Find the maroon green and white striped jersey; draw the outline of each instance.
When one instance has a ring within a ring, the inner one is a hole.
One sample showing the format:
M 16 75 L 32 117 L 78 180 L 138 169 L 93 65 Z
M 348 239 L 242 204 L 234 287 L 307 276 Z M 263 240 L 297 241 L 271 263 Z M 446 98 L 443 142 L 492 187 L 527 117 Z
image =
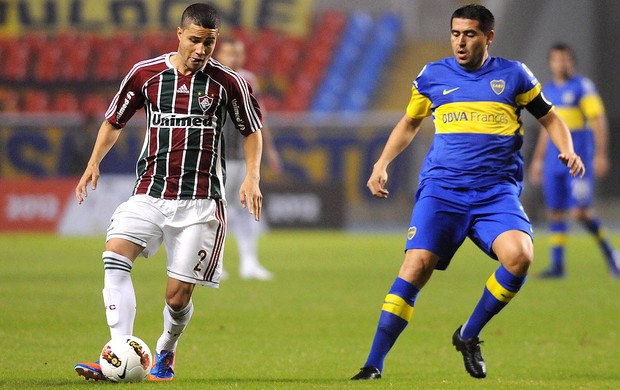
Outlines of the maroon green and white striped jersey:
M 137 180 L 133 194 L 147 194 L 156 198 L 177 199 L 224 198 L 225 162 L 224 158 L 225 148 L 222 131 L 228 113 L 236 128 L 242 135 L 247 136 L 261 129 L 262 119 L 259 106 L 248 83 L 234 71 L 211 58 L 205 64 L 203 69 L 191 75 L 184 75 L 178 72 L 169 60 L 173 52 L 137 63 L 123 80 L 106 113 L 106 120 L 117 128 L 123 128 L 138 109 L 145 107 L 147 130 L 141 154 L 136 166 Z

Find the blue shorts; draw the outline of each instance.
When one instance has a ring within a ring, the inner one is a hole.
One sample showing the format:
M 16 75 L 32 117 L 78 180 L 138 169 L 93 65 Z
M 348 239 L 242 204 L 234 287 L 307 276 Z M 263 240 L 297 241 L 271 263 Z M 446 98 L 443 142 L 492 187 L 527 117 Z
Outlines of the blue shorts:
M 594 197 L 594 186 L 595 182 L 592 169 L 586 167 L 586 173 L 583 178 L 576 177 L 572 177 L 569 173 L 567 168 L 563 166 L 561 171 L 553 170 L 549 170 L 544 173 L 542 187 L 546 205 L 550 210 L 567 210 L 575 207 L 580 208 L 586 208 L 592 205 Z
M 511 230 L 520 230 L 533 237 L 532 227 L 519 199 L 520 187 L 510 184 L 503 184 L 497 186 L 474 190 L 460 190 L 448 189 L 433 185 L 425 185 L 418 190 L 406 242 L 405 250 L 414 249 L 425 249 L 441 257 L 435 269 L 445 270 L 457 250 L 468 237 L 491 258 L 498 259 L 492 250 L 493 241 L 502 233 Z
M 594 139 L 591 131 L 575 131 L 571 133 L 573 140 L 575 151 L 581 158 L 587 171 L 583 178 L 575 178 L 570 175 L 568 169 L 557 157 L 559 151 L 551 142 L 548 146 L 545 156 L 542 187 L 546 205 L 550 210 L 567 210 L 575 207 L 582 208 L 586 208 L 592 205 L 594 198 L 595 179 L 593 166 L 594 150 Z

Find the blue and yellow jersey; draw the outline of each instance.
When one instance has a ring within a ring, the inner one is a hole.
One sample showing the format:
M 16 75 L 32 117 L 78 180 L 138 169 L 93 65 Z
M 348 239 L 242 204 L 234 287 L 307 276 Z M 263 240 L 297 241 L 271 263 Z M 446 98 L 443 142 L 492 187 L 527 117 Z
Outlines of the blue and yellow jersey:
M 601 98 L 592 82 L 586 77 L 579 75 L 575 75 L 561 85 L 551 81 L 543 84 L 543 91 L 545 95 L 555 106 L 558 114 L 567 124 L 571 132 L 576 153 L 580 155 L 589 171 L 594 152 L 594 138 L 588 122 L 595 118 L 605 114 L 605 109 Z M 547 148 L 547 159 L 545 166 L 551 169 L 562 170 L 562 166 L 558 165 L 556 156 L 559 152 L 553 143 L 549 142 Z
M 553 106 L 542 98 L 540 84 L 530 70 L 523 63 L 490 56 L 480 69 L 469 73 L 459 65 L 454 58 L 450 57 L 426 65 L 413 83 L 411 99 L 407 108 L 407 114 L 413 118 L 422 118 L 432 115 L 435 127 L 434 141 L 426 156 L 420 176 L 420 184 L 433 183 L 450 188 L 480 188 L 508 182 L 519 186 L 523 179 L 523 160 L 520 151 L 523 140 L 523 128 L 520 115 L 522 108 L 526 107 L 540 117 L 550 111 Z M 535 101 L 536 107 L 532 109 Z

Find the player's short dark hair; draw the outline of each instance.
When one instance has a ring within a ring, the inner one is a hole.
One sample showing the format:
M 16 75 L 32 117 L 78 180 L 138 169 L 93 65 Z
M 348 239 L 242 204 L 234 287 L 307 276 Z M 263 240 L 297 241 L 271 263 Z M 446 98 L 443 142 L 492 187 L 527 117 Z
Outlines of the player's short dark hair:
M 556 51 L 560 51 L 568 53 L 571 57 L 573 61 L 576 61 L 576 58 L 574 50 L 569 44 L 562 42 L 558 42 L 553 44 L 550 48 L 548 52 L 548 57 L 550 56 L 551 52 Z
M 494 29 L 494 17 L 492 13 L 485 7 L 479 4 L 469 4 L 458 9 L 453 12 L 450 22 L 452 28 L 452 20 L 455 18 L 475 20 L 478 21 L 480 30 L 486 35 L 488 35 L 490 31 Z
M 181 26 L 185 28 L 192 24 L 200 26 L 204 28 L 213 29 L 219 29 L 221 24 L 221 20 L 216 9 L 211 5 L 204 3 L 196 3 L 187 7 L 184 11 L 181 18 Z

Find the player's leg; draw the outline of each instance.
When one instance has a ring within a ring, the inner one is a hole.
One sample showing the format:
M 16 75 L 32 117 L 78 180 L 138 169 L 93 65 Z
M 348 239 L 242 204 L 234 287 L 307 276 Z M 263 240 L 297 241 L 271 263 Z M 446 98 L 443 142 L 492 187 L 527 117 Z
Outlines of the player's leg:
M 426 250 L 418 249 L 412 249 L 407 251 L 398 276 L 393 283 L 384 301 L 373 341 L 367 360 L 359 373 L 352 378 L 353 380 L 366 379 L 379 379 L 383 370 L 385 358 L 399 336 L 408 324 L 412 316 L 416 299 L 419 292 L 429 279 L 439 259 L 438 256 Z
M 567 235 L 569 228 L 567 217 L 567 210 L 569 209 L 571 200 L 570 177 L 563 168 L 560 172 L 550 168 L 550 172 L 545 175 L 543 182 L 543 192 L 547 209 L 547 216 L 548 222 L 550 255 L 551 265 L 539 275 L 545 278 L 562 278 L 565 274 L 565 249 L 567 241 Z M 554 160 L 554 167 L 557 165 Z
M 260 263 L 258 255 L 258 249 L 261 227 L 260 223 L 256 222 L 251 214 L 244 210 L 237 221 L 243 230 L 243 233 L 236 233 L 235 236 L 237 240 L 239 255 L 239 274 L 242 279 L 254 279 L 267 281 L 273 279 L 273 274 L 269 271 Z
M 398 276 L 392 285 L 384 301 L 372 345 L 366 362 L 358 374 L 351 379 L 355 380 L 372 379 L 380 378 L 384 365 L 384 361 L 389 351 L 410 320 L 419 291 L 424 286 L 431 276 L 434 269 L 445 269 L 457 248 L 461 245 L 465 237 L 465 230 L 464 215 L 455 210 L 451 209 L 451 204 L 445 202 L 440 198 L 432 196 L 425 196 L 423 191 L 418 198 L 415 210 L 412 217 L 407 239 L 405 259 L 400 269 Z M 433 191 L 425 188 L 426 193 Z
M 209 199 L 183 201 L 169 201 L 176 204 L 174 216 L 164 228 L 164 244 L 167 256 L 168 281 L 166 291 L 166 302 L 163 312 L 163 331 L 156 344 L 156 356 L 154 365 L 148 380 L 165 381 L 174 379 L 174 360 L 179 339 L 189 323 L 193 313 L 192 293 L 195 285 L 218 287 L 222 269 L 223 249 L 226 232 L 226 210 L 223 202 Z
M 501 263 L 500 267 L 490 276 L 486 283 L 482 296 L 468 320 L 453 334 L 453 344 L 463 355 L 465 367 L 471 376 L 478 378 L 486 378 L 486 365 L 480 351 L 480 341 L 479 336 L 484 326 L 510 302 L 520 289 L 525 281 L 528 270 L 533 260 L 533 247 L 531 237 L 522 231 L 512 230 L 502 233 L 493 244 L 493 249 Z
M 126 202 L 120 205 L 114 213 L 108 232 L 106 242 L 106 249 L 103 253 L 104 273 L 104 287 L 102 292 L 106 314 L 106 318 L 112 337 L 132 334 L 136 310 L 136 301 L 131 274 L 133 263 L 140 253 L 149 254 L 147 247 L 154 248 L 158 247 L 161 240 L 159 228 L 150 219 L 158 214 L 146 197 L 132 197 Z M 101 380 L 105 379 L 97 362 L 90 363 L 78 363 L 75 367 L 76 372 L 87 379 Z
M 245 209 L 241 205 L 239 201 L 239 190 L 245 177 L 245 162 L 242 160 L 227 161 L 227 172 L 226 191 L 228 204 L 227 208 L 230 230 L 236 239 L 239 257 L 239 274 L 242 279 L 272 280 L 273 274 L 260 264 L 258 256 L 258 246 L 261 229 L 261 223 L 256 222 L 251 214 Z
M 479 336 L 484 326 L 510 302 L 520 289 L 524 282 L 534 256 L 531 224 L 518 198 L 518 188 L 510 186 L 498 187 L 486 192 L 486 198 L 481 198 L 481 201 L 472 211 L 474 217 L 470 237 L 486 254 L 499 260 L 500 266 L 488 279 L 483 290 L 482 296 L 465 324 L 456 330 L 453 336 L 453 344 L 462 354 L 465 367 L 470 375 L 477 378 L 484 378 L 486 374 L 486 365 L 480 351 L 480 341 Z
M 567 235 L 569 228 L 567 218 L 567 212 L 564 210 L 549 210 L 547 211 L 549 223 L 549 237 L 551 264 L 549 268 L 542 272 L 540 276 L 544 278 L 561 278 L 565 276 L 565 249 L 567 241 Z
M 597 241 L 605 258 L 611 276 L 615 278 L 619 277 L 620 275 L 618 254 L 613 247 L 606 233 L 605 229 L 602 228 L 600 219 L 591 207 L 580 207 L 573 210 L 574 216 Z
M 180 337 L 189 323 L 194 311 L 193 303 L 191 299 L 194 284 L 182 281 L 169 277 L 166 289 L 166 303 L 163 312 L 163 331 L 156 344 L 156 354 L 153 367 L 149 376 L 149 380 L 156 381 L 169 381 L 174 379 L 174 363 L 177 345 Z

